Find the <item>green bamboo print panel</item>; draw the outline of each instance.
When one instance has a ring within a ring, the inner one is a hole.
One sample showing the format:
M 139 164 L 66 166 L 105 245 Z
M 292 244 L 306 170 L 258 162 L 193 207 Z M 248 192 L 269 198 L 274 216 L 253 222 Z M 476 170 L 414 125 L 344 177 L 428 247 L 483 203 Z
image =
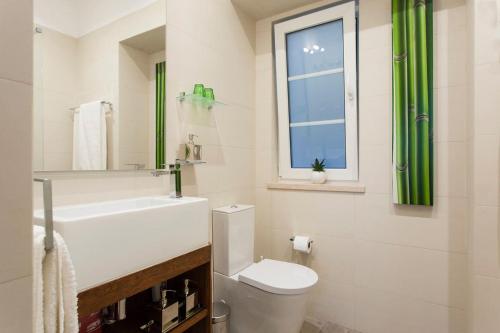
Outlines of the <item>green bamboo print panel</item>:
M 424 205 L 433 206 L 433 16 L 433 0 L 392 0 L 393 44 L 393 101 L 392 105 L 393 121 L 393 197 L 394 203 L 401 204 Z
M 166 95 L 165 90 L 166 62 L 162 62 L 156 64 L 156 132 L 156 168 L 161 169 L 165 167 L 165 122 L 165 99 Z

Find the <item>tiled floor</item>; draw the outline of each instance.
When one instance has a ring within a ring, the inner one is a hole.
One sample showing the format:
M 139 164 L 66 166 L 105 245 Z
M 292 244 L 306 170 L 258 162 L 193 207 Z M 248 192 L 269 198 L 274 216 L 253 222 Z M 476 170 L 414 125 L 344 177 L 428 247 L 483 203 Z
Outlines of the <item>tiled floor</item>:
M 302 333 L 361 333 L 347 328 L 345 328 L 339 325 L 328 322 L 322 325 L 322 327 L 318 327 L 306 321 L 303 326 L 301 332 Z

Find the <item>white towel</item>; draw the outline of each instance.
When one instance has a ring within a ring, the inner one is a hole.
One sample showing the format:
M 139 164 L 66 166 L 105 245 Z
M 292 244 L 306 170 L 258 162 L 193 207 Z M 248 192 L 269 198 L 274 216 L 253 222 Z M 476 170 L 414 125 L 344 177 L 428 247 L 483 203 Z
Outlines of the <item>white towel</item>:
M 44 239 L 45 235 L 45 231 L 43 227 L 35 226 L 33 228 L 33 304 L 34 312 L 33 321 L 34 333 L 44 333 L 43 304 L 43 264 L 45 257 Z
M 45 233 L 44 228 L 39 226 L 34 226 L 34 251 L 33 255 L 34 259 L 34 277 L 33 281 L 34 295 L 34 333 L 78 333 L 77 290 L 75 274 L 69 253 L 64 241 L 60 235 L 54 232 L 54 248 L 46 254 L 44 241 Z
M 74 117 L 73 146 L 73 170 L 106 170 L 107 154 L 106 129 L 106 124 L 105 105 L 100 101 L 96 101 L 90 103 L 82 104 L 79 108 L 79 112 L 75 112 Z

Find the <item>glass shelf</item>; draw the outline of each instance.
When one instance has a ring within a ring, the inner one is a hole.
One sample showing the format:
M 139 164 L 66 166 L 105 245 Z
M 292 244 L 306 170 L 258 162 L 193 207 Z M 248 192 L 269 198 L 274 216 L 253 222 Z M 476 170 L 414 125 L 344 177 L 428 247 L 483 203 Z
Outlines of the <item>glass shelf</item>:
M 210 109 L 214 106 L 222 105 L 226 105 L 224 103 L 213 100 L 208 99 L 208 98 L 197 95 L 191 94 L 187 94 L 185 95 L 181 95 L 177 97 L 177 100 L 182 103 L 183 102 L 187 102 L 192 104 Z
M 176 164 L 185 165 L 195 165 L 204 164 L 207 162 L 200 160 L 188 160 L 176 159 Z

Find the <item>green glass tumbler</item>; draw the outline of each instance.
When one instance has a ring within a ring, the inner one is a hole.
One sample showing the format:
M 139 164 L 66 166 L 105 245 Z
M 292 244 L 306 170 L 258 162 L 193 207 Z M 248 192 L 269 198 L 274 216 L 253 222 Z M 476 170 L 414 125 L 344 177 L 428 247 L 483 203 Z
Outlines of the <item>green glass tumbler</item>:
M 206 99 L 210 101 L 214 101 L 215 99 L 214 93 L 212 88 L 206 88 L 204 89 L 204 93 L 203 95 Z
M 200 96 L 204 96 L 204 91 L 205 89 L 203 84 L 195 84 L 194 87 L 193 94 L 196 95 Z

